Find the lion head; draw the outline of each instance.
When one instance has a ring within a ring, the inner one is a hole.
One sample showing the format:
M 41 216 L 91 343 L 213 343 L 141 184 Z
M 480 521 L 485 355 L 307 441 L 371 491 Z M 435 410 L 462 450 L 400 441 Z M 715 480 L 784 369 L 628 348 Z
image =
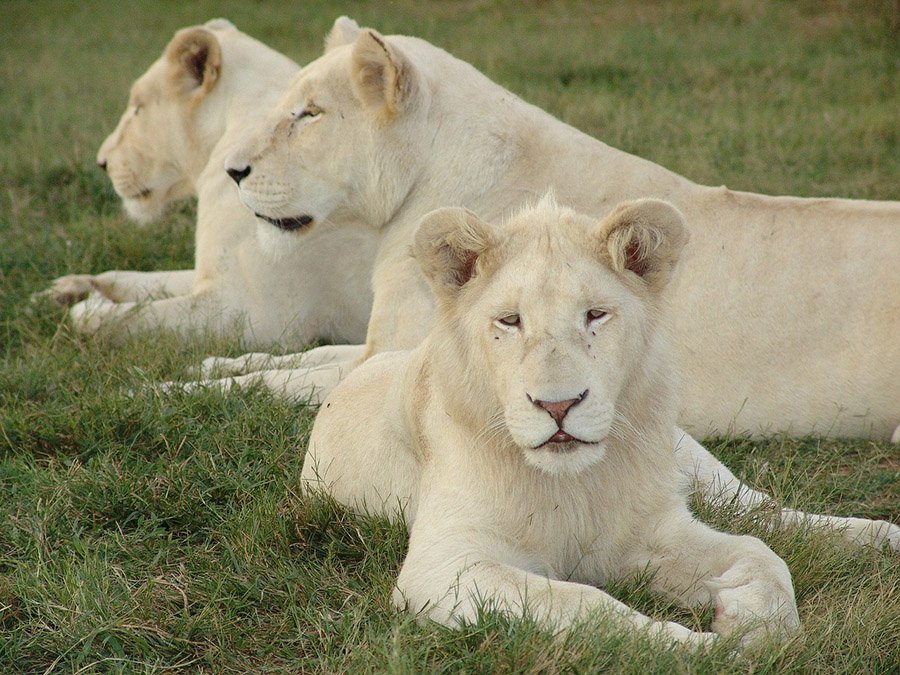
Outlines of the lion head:
M 427 96 L 414 73 L 412 61 L 376 31 L 360 29 L 353 21 L 341 16 L 328 36 L 324 55 L 302 68 L 264 122 L 231 149 L 225 168 L 239 186 L 242 201 L 261 221 L 260 233 L 287 242 L 287 237 L 307 232 L 330 219 L 379 227 L 389 219 L 410 189 L 424 149 L 418 139 L 421 132 L 408 133 L 413 124 L 420 126 L 428 107 L 422 103 Z M 412 38 L 403 38 L 413 44 L 419 42 Z
M 629 409 L 628 400 L 659 402 L 668 434 L 674 421 L 674 402 L 669 394 L 672 372 L 663 331 L 657 329 L 661 295 L 671 276 L 687 236 L 681 213 L 664 201 L 647 200 L 625 203 L 600 222 L 556 205 L 550 196 L 499 226 L 490 226 L 465 209 L 447 208 L 427 214 L 420 225 L 413 246 L 414 254 L 436 297 L 438 308 L 431 340 L 449 393 L 448 404 L 459 416 L 469 416 L 486 437 L 504 433 L 523 453 L 528 463 L 551 473 L 574 473 L 601 460 L 609 434 L 630 432 L 623 425 L 634 427 L 643 412 Z M 647 381 L 654 391 L 635 392 Z
M 195 118 L 198 107 L 216 87 L 222 63 L 222 51 L 217 37 L 224 31 L 235 31 L 234 26 L 223 20 L 213 20 L 202 26 L 182 29 L 176 33 L 163 54 L 132 86 L 127 107 L 116 128 L 102 143 L 97 156 L 97 164 L 107 172 L 130 217 L 142 224 L 157 219 L 170 202 L 194 196 L 194 179 L 209 158 L 199 148 L 201 141 Z

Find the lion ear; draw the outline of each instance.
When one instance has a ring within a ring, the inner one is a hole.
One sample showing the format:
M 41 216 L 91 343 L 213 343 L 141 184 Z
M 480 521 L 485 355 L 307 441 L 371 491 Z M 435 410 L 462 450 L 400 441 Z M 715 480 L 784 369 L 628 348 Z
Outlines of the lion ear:
M 659 199 L 643 199 L 620 204 L 598 226 L 600 236 L 605 244 L 604 256 L 617 272 L 629 271 L 642 279 L 652 288 L 660 291 L 670 280 L 688 236 L 683 216 L 673 205 Z
M 189 28 L 178 31 L 166 49 L 165 56 L 171 67 L 171 82 L 180 95 L 192 97 L 205 95 L 213 88 L 219 77 L 222 58 L 219 42 L 212 33 L 204 28 Z
M 335 21 L 331 30 L 325 40 L 325 53 L 338 47 L 351 44 L 355 42 L 361 31 L 361 29 L 357 22 L 346 16 L 340 16 Z
M 229 30 L 237 30 L 237 27 L 229 20 L 222 18 L 215 18 L 207 21 L 204 25 L 205 28 L 212 30 L 218 30 L 222 31 Z
M 491 226 L 466 209 L 446 207 L 427 213 L 421 221 L 414 237 L 412 252 L 429 284 L 437 296 L 452 295 L 476 275 L 478 259 L 496 243 Z
M 401 112 L 416 88 L 416 74 L 412 64 L 399 49 L 388 43 L 382 35 L 371 29 L 365 29 L 360 32 L 353 44 L 351 70 L 351 79 L 355 93 L 364 104 L 381 110 L 389 117 Z

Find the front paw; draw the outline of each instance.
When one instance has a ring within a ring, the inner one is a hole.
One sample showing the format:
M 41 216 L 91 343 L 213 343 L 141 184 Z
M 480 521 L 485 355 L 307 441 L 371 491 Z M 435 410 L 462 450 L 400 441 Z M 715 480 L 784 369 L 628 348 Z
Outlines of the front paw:
M 163 395 L 191 394 L 206 389 L 204 381 L 164 381 L 149 383 L 144 385 L 141 390 L 145 393 Z
M 191 368 L 191 374 L 202 379 L 208 379 L 239 375 L 245 374 L 250 368 L 252 354 L 248 354 L 237 358 L 219 357 L 212 356 L 204 358 L 199 367 Z
M 650 627 L 650 633 L 655 636 L 664 640 L 669 640 L 686 645 L 706 648 L 712 646 L 719 637 L 716 633 L 695 631 L 675 622 L 662 621 L 658 622 L 653 622 Z
M 49 298 L 55 303 L 61 306 L 70 306 L 85 299 L 92 293 L 101 292 L 100 285 L 95 276 L 86 274 L 73 274 L 60 277 L 54 280 L 48 289 L 34 295 L 33 299 L 45 297 Z
M 69 318 L 74 329 L 79 333 L 90 334 L 96 333 L 103 327 L 104 319 L 114 311 L 116 304 L 110 301 L 98 293 L 92 293 L 85 299 L 72 306 L 69 310 Z
M 871 546 L 877 548 L 886 545 L 893 551 L 900 551 L 900 526 L 885 520 L 872 520 L 860 518 L 845 518 L 847 527 L 843 531 L 843 537 L 854 544 Z
M 797 632 L 800 622 L 789 573 L 785 564 L 778 558 L 779 565 L 773 566 L 771 562 L 755 560 L 740 564 L 729 570 L 719 577 L 708 582 L 710 586 L 716 588 L 713 594 L 715 599 L 715 617 L 711 629 L 722 636 L 729 636 L 735 633 L 742 633 L 741 644 L 747 646 L 766 640 L 784 638 Z M 770 567 L 768 571 L 762 572 L 760 567 Z
M 201 392 L 217 391 L 226 394 L 236 385 L 230 377 L 222 379 L 212 379 L 188 381 L 168 381 L 148 383 L 142 386 L 139 391 L 144 393 L 163 396 L 184 394 L 189 395 Z

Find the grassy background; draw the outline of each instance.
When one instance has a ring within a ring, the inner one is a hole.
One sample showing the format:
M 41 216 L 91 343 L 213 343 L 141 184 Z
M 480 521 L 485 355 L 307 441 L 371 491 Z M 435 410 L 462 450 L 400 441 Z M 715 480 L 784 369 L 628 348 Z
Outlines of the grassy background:
M 561 640 L 491 615 L 460 632 L 418 625 L 390 609 L 390 589 L 406 546 L 404 528 L 349 514 L 325 500 L 300 499 L 295 491 L 311 414 L 257 395 L 128 398 L 120 392 L 150 379 L 178 378 L 205 353 L 239 353 L 238 346 L 200 340 L 184 345 L 164 336 L 116 346 L 70 335 L 61 311 L 26 300 L 56 275 L 116 268 L 153 269 L 191 266 L 193 206 L 176 208 L 162 223 L 142 231 L 125 221 L 106 178 L 92 165 L 96 149 L 121 112 L 130 82 L 154 60 L 177 28 L 220 15 L 302 63 L 314 58 L 333 19 L 342 12 L 386 32 L 414 33 L 440 44 L 528 100 L 615 146 L 654 160 L 697 181 L 762 192 L 892 199 L 900 197 L 898 8 L 895 2 L 478 2 L 250 2 L 135 2 L 4 0 L 0 8 L 0 506 L 0 672 L 211 671 L 284 670 L 361 671 L 752 671 L 887 672 L 900 663 L 900 564 L 896 555 L 848 548 L 833 538 L 796 531 L 768 534 L 758 522 L 698 504 L 701 515 L 728 530 L 761 534 L 790 563 L 806 633 L 801 640 L 735 659 L 724 646 L 707 655 L 673 650 L 594 625 Z M 900 459 L 887 443 L 777 440 L 756 444 L 736 439 L 711 441 L 713 449 L 740 473 L 788 502 L 813 510 L 900 520 Z M 648 593 L 643 579 L 612 588 L 617 596 L 658 617 L 708 625 L 709 613 L 689 614 Z

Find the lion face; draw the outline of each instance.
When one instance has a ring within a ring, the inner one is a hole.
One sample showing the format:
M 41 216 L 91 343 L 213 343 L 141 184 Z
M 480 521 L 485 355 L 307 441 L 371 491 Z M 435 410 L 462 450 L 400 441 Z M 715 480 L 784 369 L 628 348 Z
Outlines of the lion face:
M 471 375 L 463 384 L 462 398 L 479 398 L 477 381 L 490 383 L 479 395 L 491 400 L 482 424 L 488 429 L 502 423 L 510 439 L 520 448 L 527 462 L 551 473 L 575 473 L 603 459 L 606 438 L 625 422 L 619 407 L 623 392 L 648 351 L 658 312 L 658 297 L 673 268 L 686 234 L 679 213 L 670 205 L 654 200 L 631 203 L 599 223 L 545 200 L 495 229 L 460 209 L 443 209 L 426 216 L 416 237 L 415 253 L 437 296 L 440 310 L 437 322 L 452 334 L 441 339 L 454 342 L 460 363 L 451 368 Z
M 333 59 L 327 55 L 301 71 L 262 125 L 230 153 L 226 166 L 229 173 L 248 172 L 238 181 L 242 202 L 269 226 L 288 232 L 308 232 L 314 225 L 327 219 L 336 206 L 346 201 L 352 192 L 355 170 L 353 159 L 360 144 L 365 121 L 362 109 L 348 89 L 323 84 L 336 78 L 329 77 Z
M 396 52 L 372 31 L 361 31 L 351 20 L 341 18 L 327 40 L 327 53 L 301 70 L 263 123 L 231 150 L 224 167 L 239 185 L 241 200 L 260 220 L 260 234 L 283 244 L 332 219 L 381 226 L 393 212 L 412 183 L 413 142 L 406 134 L 397 114 L 409 101 L 413 92 L 402 91 L 389 82 L 396 68 L 411 67 L 406 61 L 391 61 Z
M 210 91 L 217 79 L 220 65 L 220 49 L 214 33 L 204 28 L 190 28 L 178 32 L 162 56 L 132 86 L 127 107 L 116 128 L 105 140 L 98 151 L 97 162 L 108 174 L 129 216 L 141 224 L 157 219 L 170 202 L 193 196 L 193 173 L 197 170 L 190 159 L 197 144 L 193 127 L 193 114 L 200 101 Z
M 490 370 L 497 400 L 501 403 L 507 431 L 530 463 L 544 468 L 565 467 L 574 471 L 602 459 L 605 440 L 614 421 L 616 398 L 625 373 L 631 368 L 646 322 L 643 308 L 608 269 L 596 262 L 574 258 L 570 266 L 545 263 L 553 254 L 546 240 L 527 246 L 504 266 L 488 284 L 483 296 L 472 306 L 472 317 L 466 325 L 469 340 L 478 347 L 478 356 Z

